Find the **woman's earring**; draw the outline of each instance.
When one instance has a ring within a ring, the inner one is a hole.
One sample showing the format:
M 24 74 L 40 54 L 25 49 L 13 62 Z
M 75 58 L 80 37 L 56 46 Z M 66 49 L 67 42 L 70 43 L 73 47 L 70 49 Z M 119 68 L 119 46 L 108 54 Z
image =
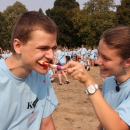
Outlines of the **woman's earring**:
M 127 75 L 125 68 L 124 70 L 124 75 Z

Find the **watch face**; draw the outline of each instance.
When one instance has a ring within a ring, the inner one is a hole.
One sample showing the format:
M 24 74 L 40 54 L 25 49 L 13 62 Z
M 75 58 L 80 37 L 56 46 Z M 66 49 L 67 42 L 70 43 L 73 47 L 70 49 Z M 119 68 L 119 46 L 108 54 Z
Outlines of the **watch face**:
M 88 88 L 89 93 L 92 94 L 96 91 L 94 86 L 92 85 L 91 84 Z

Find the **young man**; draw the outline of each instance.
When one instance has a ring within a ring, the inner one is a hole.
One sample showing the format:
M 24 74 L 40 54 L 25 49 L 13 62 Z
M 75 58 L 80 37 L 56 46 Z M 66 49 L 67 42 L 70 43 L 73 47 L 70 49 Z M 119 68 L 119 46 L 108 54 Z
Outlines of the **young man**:
M 58 103 L 55 93 L 51 84 L 49 75 L 47 73 L 50 67 L 44 67 L 38 63 L 41 61 L 52 62 L 54 55 L 54 50 L 56 49 L 57 45 L 56 41 L 57 37 L 58 29 L 55 23 L 48 17 L 43 14 L 34 11 L 30 11 L 23 14 L 20 18 L 15 25 L 13 29 L 11 38 L 12 54 L 10 57 L 4 60 L 0 60 L 0 105 L 0 112 L 1 110 L 0 119 L 0 129 L 3 130 L 55 130 L 55 128 L 51 114 L 55 108 Z

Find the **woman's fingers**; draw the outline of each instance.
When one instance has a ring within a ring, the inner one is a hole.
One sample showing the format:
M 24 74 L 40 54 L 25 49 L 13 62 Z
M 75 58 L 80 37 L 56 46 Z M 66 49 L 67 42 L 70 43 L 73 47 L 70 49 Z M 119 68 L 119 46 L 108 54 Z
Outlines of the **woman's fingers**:
M 66 69 L 67 67 L 68 74 L 70 74 L 75 80 L 79 80 L 81 82 L 85 82 L 86 76 L 84 72 L 86 71 L 83 66 L 79 63 L 78 62 L 74 62 L 72 61 L 71 63 L 71 61 L 64 66 Z M 64 69 L 64 68 L 63 67 L 63 69 Z
M 61 68 L 63 69 L 67 68 L 68 74 L 69 74 L 74 78 L 72 79 L 78 80 L 82 83 L 84 83 L 86 87 L 87 86 L 90 84 L 94 84 L 94 80 L 93 79 L 85 69 L 84 66 L 77 62 L 71 61 L 69 61 L 66 65 Z

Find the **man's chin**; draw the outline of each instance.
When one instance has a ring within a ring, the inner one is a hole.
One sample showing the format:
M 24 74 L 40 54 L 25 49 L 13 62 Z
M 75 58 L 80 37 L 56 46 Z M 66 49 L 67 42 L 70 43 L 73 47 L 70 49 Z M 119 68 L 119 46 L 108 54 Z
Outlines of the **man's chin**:
M 47 74 L 49 70 L 47 69 L 43 70 L 37 70 L 35 71 L 43 75 Z
M 47 71 L 38 72 L 41 73 L 39 74 L 45 75 L 49 72 Z

